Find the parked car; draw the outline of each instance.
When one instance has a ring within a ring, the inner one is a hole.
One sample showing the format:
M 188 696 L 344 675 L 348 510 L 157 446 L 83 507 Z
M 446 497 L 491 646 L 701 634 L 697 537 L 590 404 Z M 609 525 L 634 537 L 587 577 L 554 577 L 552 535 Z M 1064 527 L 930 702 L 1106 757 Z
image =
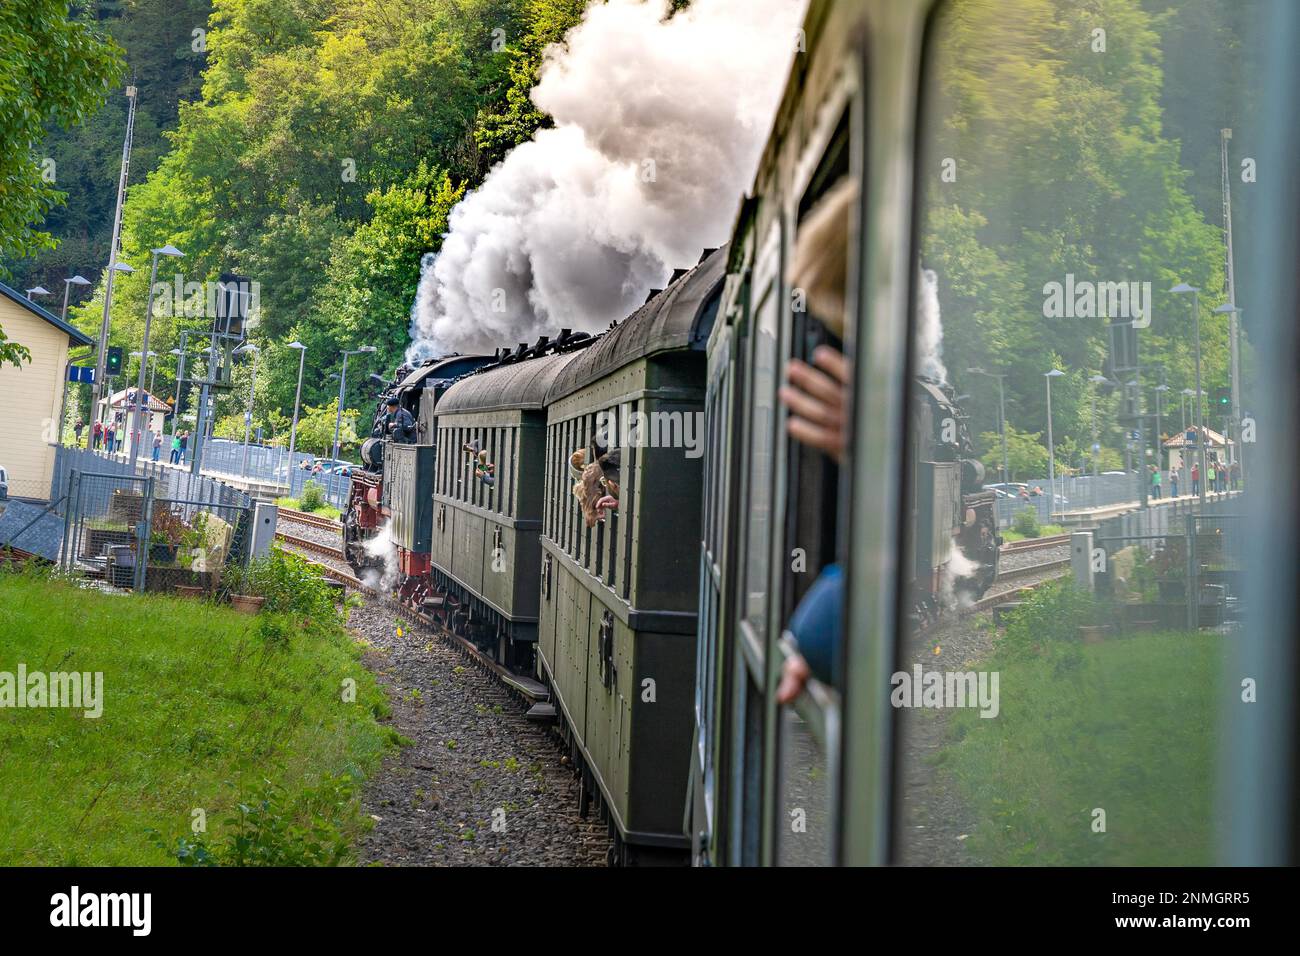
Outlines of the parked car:
M 2 466 L 0 466 L 0 500 L 6 500 L 8 497 L 8 485 L 6 469 Z
M 1023 483 L 1013 482 L 1001 483 L 1002 482 L 987 484 L 983 486 L 984 490 L 991 490 L 997 493 L 999 498 L 1014 498 L 1018 497 L 1020 492 L 1027 489 L 1027 485 Z
M 335 459 L 319 458 L 304 463 L 303 467 L 308 468 L 313 476 L 325 474 L 334 474 L 344 476 L 350 475 L 352 469 L 356 467 L 353 463 Z

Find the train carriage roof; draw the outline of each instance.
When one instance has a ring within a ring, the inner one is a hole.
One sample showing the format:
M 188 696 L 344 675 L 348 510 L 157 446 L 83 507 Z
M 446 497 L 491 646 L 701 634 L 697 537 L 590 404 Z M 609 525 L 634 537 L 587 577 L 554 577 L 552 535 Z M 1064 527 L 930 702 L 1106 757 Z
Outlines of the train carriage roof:
M 726 246 L 720 249 L 706 251 L 697 265 L 600 338 L 594 345 L 580 353 L 577 360 L 567 365 L 555 380 L 545 401 L 549 404 L 598 380 L 637 360 L 662 352 L 692 347 L 702 348 L 707 340 L 710 329 L 701 327 L 701 320 L 714 293 L 720 291 L 727 261 Z
M 536 410 L 543 408 L 549 390 L 558 375 L 584 353 L 576 351 L 567 353 L 553 354 L 512 364 L 488 368 L 463 378 L 450 387 L 438 402 L 436 410 L 438 414 L 472 411 L 487 411 L 517 409 Z

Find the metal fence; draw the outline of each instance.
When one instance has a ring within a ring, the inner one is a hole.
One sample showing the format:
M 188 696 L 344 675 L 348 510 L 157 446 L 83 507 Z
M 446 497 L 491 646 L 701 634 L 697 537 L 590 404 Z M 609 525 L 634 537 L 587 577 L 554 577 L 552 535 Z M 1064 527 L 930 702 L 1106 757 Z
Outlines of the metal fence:
M 1093 544 L 1105 553 L 1104 569 L 1095 576 L 1096 591 L 1113 600 L 1121 626 L 1186 630 L 1222 626 L 1241 619 L 1243 613 L 1244 523 L 1239 513 L 1229 513 L 1229 508 L 1239 509 L 1241 502 L 1227 499 L 1208 503 L 1204 511 L 1191 511 L 1191 505 L 1177 513 L 1167 508 L 1149 509 L 1103 521 L 1093 536 Z
M 322 473 L 314 476 L 304 465 L 310 465 L 318 456 L 295 451 L 291 463 L 287 448 L 249 444 L 246 458 L 244 443 L 213 438 L 203 444 L 203 470 L 242 479 L 283 486 L 287 497 L 299 498 L 307 481 L 314 481 L 321 487 L 327 501 L 339 508 L 347 502 L 350 479 L 342 475 Z
M 1041 490 L 1041 494 L 1024 497 L 998 497 L 997 510 L 1000 527 L 1009 527 L 1016 515 L 1026 508 L 1033 508 L 1041 523 L 1053 523 L 1053 516 L 1076 515 L 1094 510 L 1124 505 L 1138 506 L 1142 492 L 1141 483 L 1147 483 L 1148 502 L 1164 502 L 1162 509 L 1174 507 L 1173 513 L 1183 513 L 1171 500 L 1175 489 L 1169 474 L 1164 472 L 1159 498 L 1154 494 L 1148 478 L 1144 480 L 1135 474 L 1117 475 L 1058 477 L 1054 485 L 1046 478 L 1030 480 L 1024 484 L 1029 491 Z M 1189 485 L 1178 485 L 1178 505 L 1196 500 Z M 1238 492 L 1226 491 L 1207 494 L 1207 502 L 1226 500 Z M 1054 492 L 1049 497 L 1049 489 L 1054 487 Z
M 113 587 L 168 592 L 180 584 L 208 591 L 214 589 L 225 566 L 246 561 L 252 521 L 252 507 L 246 496 L 211 494 L 206 498 L 190 499 L 174 496 L 168 489 L 177 485 L 174 472 L 133 476 L 119 472 L 84 472 L 73 468 L 68 472 L 63 515 L 64 528 L 59 553 L 59 566 L 66 572 L 102 580 Z
M 315 481 L 321 488 L 327 501 L 337 507 L 344 507 L 348 498 L 350 479 L 343 475 L 322 473 L 315 475 L 307 468 L 318 456 L 295 451 L 291 463 L 287 448 L 249 443 L 246 457 L 243 442 L 211 438 L 202 445 L 202 472 L 214 474 L 218 480 L 224 476 L 234 480 L 243 480 L 281 487 L 279 493 L 287 497 L 300 498 L 307 481 Z M 140 460 L 138 466 L 143 474 L 143 468 L 152 468 L 155 474 L 166 472 L 189 473 L 190 459 L 185 457 L 180 466 L 172 465 L 165 449 L 160 461 Z M 126 457 L 120 454 L 111 455 L 101 452 L 93 452 L 99 460 L 113 463 L 127 473 L 129 469 Z M 60 452 L 93 454 L 84 450 L 60 448 Z M 189 455 L 193 448 L 186 448 L 185 456 Z

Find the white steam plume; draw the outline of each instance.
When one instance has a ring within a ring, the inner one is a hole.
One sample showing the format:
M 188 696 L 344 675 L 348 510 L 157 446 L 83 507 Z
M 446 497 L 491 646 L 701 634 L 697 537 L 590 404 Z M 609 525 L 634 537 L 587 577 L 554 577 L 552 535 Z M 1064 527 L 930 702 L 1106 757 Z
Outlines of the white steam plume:
M 360 578 L 367 586 L 386 594 L 399 584 L 399 565 L 396 545 L 391 533 L 389 521 L 385 521 L 379 528 L 374 536 L 363 541 L 363 549 L 368 557 L 382 562 L 382 569 L 375 567 L 363 568 Z
M 937 274 L 933 270 L 921 268 L 917 310 L 918 314 L 918 335 L 917 342 L 920 360 L 920 373 L 943 384 L 947 384 L 947 370 L 942 360 L 943 344 L 943 331 L 938 294 Z
M 694 265 L 702 248 L 725 242 L 741 195 L 749 186 L 797 45 L 804 0 L 696 0 L 669 19 L 667 0 L 611 0 L 593 3 L 563 44 L 550 48 L 532 98 L 556 123 L 510 153 L 451 213 L 449 232 L 438 255 L 426 255 L 412 316 L 410 359 L 453 351 L 485 351 L 555 333 L 563 326 L 595 332 L 639 307 L 647 289 L 664 283 L 673 267 Z

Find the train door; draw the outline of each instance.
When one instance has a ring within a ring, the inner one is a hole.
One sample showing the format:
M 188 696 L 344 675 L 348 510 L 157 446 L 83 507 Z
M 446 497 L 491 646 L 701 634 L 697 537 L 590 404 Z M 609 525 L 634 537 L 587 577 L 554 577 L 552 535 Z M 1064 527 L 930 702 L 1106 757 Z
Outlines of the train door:
M 758 865 L 762 860 L 764 838 L 763 812 L 769 801 L 771 763 L 765 760 L 765 743 L 770 739 L 767 706 L 769 679 L 768 629 L 772 614 L 772 566 L 777 376 L 782 292 L 781 287 L 782 230 L 779 220 L 772 222 L 755 255 L 752 283 L 752 307 L 743 346 L 749 376 L 745 384 L 746 402 L 744 484 L 737 533 L 741 543 L 734 572 L 739 595 L 731 666 L 730 773 L 731 777 L 728 846 L 728 862 L 734 865 Z

